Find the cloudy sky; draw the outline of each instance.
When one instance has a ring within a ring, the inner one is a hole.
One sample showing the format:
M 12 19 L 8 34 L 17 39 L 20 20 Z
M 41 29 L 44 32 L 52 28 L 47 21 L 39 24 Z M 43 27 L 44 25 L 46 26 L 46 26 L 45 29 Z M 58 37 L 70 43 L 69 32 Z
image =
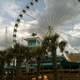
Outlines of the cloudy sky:
M 24 15 L 23 19 L 22 19 L 18 29 L 17 38 L 20 42 L 24 40 L 21 40 L 26 37 L 29 37 L 30 36 L 32 32 L 35 32 L 39 34 L 37 35 L 41 35 L 45 33 L 46 33 L 48 26 L 49 25 L 51 25 L 55 31 L 56 30 L 59 34 L 60 33 L 62 38 L 67 40 L 72 47 L 76 48 L 80 48 L 80 2 L 79 4 L 78 0 L 39 0 L 39 1 L 37 4 L 36 2 L 34 6 L 31 6 L 30 10 L 27 10 L 27 14 Z M 14 25 L 18 15 L 20 14 L 21 10 L 25 8 L 25 5 L 29 5 L 29 2 L 33 1 L 31 0 L 6 0 L 6 3 L 5 0 L 0 0 L 0 49 L 4 49 L 5 47 L 13 45 L 12 44 L 12 39 L 13 39 L 12 37 Z M 7 27 L 7 30 L 6 29 Z M 7 32 L 7 35 L 6 33 Z

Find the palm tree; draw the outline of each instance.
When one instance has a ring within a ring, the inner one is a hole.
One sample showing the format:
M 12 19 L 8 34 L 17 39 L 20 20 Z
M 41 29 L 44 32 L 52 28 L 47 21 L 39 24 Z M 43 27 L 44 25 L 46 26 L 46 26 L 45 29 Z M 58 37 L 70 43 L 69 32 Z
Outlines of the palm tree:
M 59 36 L 56 32 L 54 35 L 48 36 L 45 37 L 42 44 L 43 48 L 43 52 L 44 50 L 46 53 L 47 48 L 50 52 L 51 50 L 52 56 L 53 61 L 52 59 L 53 65 L 53 69 L 55 73 L 55 77 L 56 75 L 57 63 L 56 57 L 57 59 L 56 50 L 59 45 L 59 47 L 61 52 L 63 52 L 67 43 L 66 41 L 61 41 L 59 44 L 58 40 Z M 56 80 L 56 76 L 55 78 L 54 80 Z
M 52 52 L 53 62 L 54 66 L 55 64 L 54 68 L 56 68 L 56 51 L 58 44 L 57 40 L 59 37 L 59 35 L 57 34 L 54 35 L 45 37 L 43 41 L 43 45 L 44 49 L 43 47 L 44 51 L 46 51 L 46 49 L 50 50 Z M 49 48 L 50 49 L 48 49 L 48 48 Z

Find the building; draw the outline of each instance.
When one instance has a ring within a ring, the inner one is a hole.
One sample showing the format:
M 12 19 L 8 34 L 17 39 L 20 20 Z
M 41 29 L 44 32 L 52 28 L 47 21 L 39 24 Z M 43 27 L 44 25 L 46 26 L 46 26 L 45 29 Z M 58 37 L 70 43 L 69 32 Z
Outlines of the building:
M 24 40 L 28 41 L 27 42 L 27 47 L 34 47 L 41 46 L 42 42 L 42 40 L 38 37 L 31 37 Z

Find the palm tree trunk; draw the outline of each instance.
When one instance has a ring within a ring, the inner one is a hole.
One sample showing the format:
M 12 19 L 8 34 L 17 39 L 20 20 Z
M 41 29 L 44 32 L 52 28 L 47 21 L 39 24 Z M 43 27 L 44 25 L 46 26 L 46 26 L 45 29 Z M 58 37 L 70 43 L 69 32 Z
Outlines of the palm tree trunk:
M 37 80 L 38 80 L 38 77 L 40 73 L 40 54 L 37 58 L 37 72 L 36 77 L 37 75 Z
M 52 52 L 52 57 L 53 61 L 52 59 L 53 63 L 53 75 L 54 77 L 53 76 L 54 80 L 57 80 L 57 61 L 56 57 L 57 59 L 56 54 L 56 47 L 53 47 Z
M 5 73 L 4 68 L 4 62 L 3 58 L 0 62 L 0 74 L 3 78 L 4 71 Z

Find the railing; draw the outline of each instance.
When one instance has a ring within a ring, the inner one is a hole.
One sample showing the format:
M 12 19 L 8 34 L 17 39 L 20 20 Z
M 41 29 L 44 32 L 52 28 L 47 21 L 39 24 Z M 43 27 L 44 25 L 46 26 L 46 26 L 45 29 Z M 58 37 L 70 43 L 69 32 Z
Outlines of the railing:
M 55 72 L 55 70 L 40 70 L 40 72 L 39 75 L 37 75 L 37 72 L 30 72 L 28 73 L 25 71 L 25 69 L 20 69 L 20 70 L 8 70 L 7 73 L 6 72 L 5 73 L 0 74 L 0 80 L 32 80 L 33 77 L 34 79 L 38 77 L 38 78 L 42 78 L 41 80 L 44 80 L 43 77 L 47 77 L 48 79 L 47 80 L 53 80 L 55 78 L 55 73 L 56 73 L 56 78 L 57 78 L 57 80 L 80 80 L 80 69 L 56 69 L 56 72 Z M 39 79 L 40 80 L 40 79 Z M 46 79 L 45 80 L 46 80 Z

